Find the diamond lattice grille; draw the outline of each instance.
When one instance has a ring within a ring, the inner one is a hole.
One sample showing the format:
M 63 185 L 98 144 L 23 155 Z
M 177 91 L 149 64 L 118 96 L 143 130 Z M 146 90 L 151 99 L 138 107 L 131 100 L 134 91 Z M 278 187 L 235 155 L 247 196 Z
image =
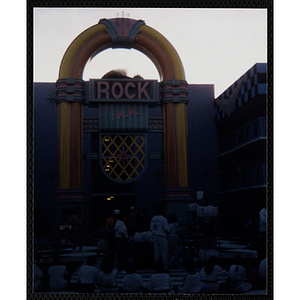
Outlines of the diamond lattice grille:
M 130 181 L 138 178 L 142 171 L 145 165 L 145 137 L 140 135 L 136 136 L 130 135 L 103 135 L 102 138 L 102 165 L 104 170 L 108 176 L 115 180 L 123 182 Z

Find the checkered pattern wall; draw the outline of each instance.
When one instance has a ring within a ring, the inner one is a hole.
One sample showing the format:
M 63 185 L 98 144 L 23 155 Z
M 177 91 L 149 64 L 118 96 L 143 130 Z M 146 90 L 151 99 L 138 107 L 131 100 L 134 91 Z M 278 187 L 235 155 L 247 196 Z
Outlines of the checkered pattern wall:
M 232 111 L 234 111 L 238 109 L 249 101 L 250 101 L 258 95 L 267 95 L 267 85 L 266 81 L 267 63 L 257 63 L 236 81 L 217 98 L 214 100 L 224 100 L 230 97 L 241 80 L 244 80 Z M 217 122 L 224 118 L 228 116 L 224 111 L 219 105 L 215 104 L 215 114 Z

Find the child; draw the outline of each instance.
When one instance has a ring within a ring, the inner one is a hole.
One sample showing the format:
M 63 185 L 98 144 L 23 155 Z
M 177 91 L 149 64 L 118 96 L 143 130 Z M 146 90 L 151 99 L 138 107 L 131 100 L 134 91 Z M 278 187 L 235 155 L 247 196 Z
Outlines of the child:
M 133 263 L 129 263 L 126 269 L 127 275 L 124 277 L 123 282 L 123 288 L 125 292 L 138 293 L 139 293 L 142 291 L 143 285 L 143 281 L 142 277 L 138 274 L 137 275 L 135 267 Z
M 64 277 L 68 275 L 68 272 L 66 266 L 62 265 L 59 256 L 55 256 L 54 261 L 54 265 L 50 267 L 49 266 L 48 273 L 50 279 L 49 280 L 49 285 L 51 290 L 54 291 L 61 291 L 65 289 L 67 285 L 68 281 Z
M 163 292 L 165 293 L 171 291 L 173 287 L 173 284 L 169 275 L 169 274 L 164 273 L 164 264 L 163 264 L 161 259 L 156 263 L 155 267 L 156 273 L 151 276 L 150 281 L 148 286 L 148 290 L 151 292 Z
M 98 283 L 100 284 L 100 289 L 101 293 L 117 293 L 118 291 L 118 287 L 116 281 L 117 271 L 113 266 L 112 261 L 107 257 L 106 259 L 105 257 L 101 264 L 101 268 L 102 272 L 100 272 Z
M 203 267 L 200 273 L 201 281 L 201 292 L 206 293 L 215 293 L 219 292 L 219 279 L 224 278 L 228 275 L 227 274 L 221 267 L 217 265 L 217 259 L 215 256 L 211 256 L 208 261 L 205 267 Z
M 234 259 L 234 263 L 229 269 L 229 287 L 231 292 L 236 292 L 240 293 L 242 292 L 246 292 L 250 290 L 252 286 L 248 281 L 247 283 L 247 277 L 245 268 L 241 265 L 241 257 L 237 254 Z
M 99 278 L 100 273 L 99 273 L 98 269 L 94 266 L 96 264 L 96 260 L 94 256 L 89 256 L 86 261 L 86 265 L 81 266 L 78 272 L 79 290 L 79 292 L 85 293 L 89 293 L 94 292 L 95 286 Z
M 189 274 L 186 277 L 184 281 L 184 284 L 181 290 L 182 293 L 196 293 L 200 292 L 201 288 L 201 278 L 199 274 L 199 273 L 196 272 L 196 269 L 192 260 L 191 259 L 187 259 L 186 262 L 186 270 Z

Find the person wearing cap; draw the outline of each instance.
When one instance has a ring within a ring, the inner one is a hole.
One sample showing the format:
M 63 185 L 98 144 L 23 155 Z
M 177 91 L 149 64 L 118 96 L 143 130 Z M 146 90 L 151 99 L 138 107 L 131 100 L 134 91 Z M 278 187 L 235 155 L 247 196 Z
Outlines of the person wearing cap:
M 117 259 L 118 269 L 119 271 L 123 271 L 127 265 L 129 256 L 130 256 L 130 248 L 131 246 L 128 238 L 128 234 L 127 229 L 125 224 L 121 219 L 121 215 L 119 214 L 121 213 L 117 214 L 117 220 L 114 227 L 115 237 L 115 243 L 117 255 Z
M 114 227 L 117 220 L 117 215 L 121 212 L 117 209 L 115 209 L 112 216 L 107 219 L 106 222 L 105 227 L 108 244 L 108 254 L 111 256 L 113 256 L 115 249 L 115 236 Z

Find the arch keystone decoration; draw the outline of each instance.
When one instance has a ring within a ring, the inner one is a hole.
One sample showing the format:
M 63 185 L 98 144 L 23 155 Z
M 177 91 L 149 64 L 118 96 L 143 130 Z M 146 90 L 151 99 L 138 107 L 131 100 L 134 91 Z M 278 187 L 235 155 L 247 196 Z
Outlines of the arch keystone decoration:
M 84 82 L 82 78 L 85 65 L 95 55 L 108 48 L 120 48 L 135 49 L 145 54 L 155 65 L 160 75 L 161 101 L 163 108 L 164 130 L 164 140 L 165 188 L 186 190 L 188 186 L 187 136 L 186 106 L 188 102 L 188 91 L 183 66 L 178 54 L 169 41 L 161 34 L 152 28 L 146 25 L 144 21 L 125 18 L 115 18 L 111 19 L 101 19 L 98 23 L 79 34 L 68 47 L 62 59 L 59 71 L 59 77 L 56 83 L 56 92 L 59 114 L 59 190 L 81 190 L 83 183 L 82 172 L 83 144 L 82 140 L 83 128 L 82 108 L 84 101 Z

